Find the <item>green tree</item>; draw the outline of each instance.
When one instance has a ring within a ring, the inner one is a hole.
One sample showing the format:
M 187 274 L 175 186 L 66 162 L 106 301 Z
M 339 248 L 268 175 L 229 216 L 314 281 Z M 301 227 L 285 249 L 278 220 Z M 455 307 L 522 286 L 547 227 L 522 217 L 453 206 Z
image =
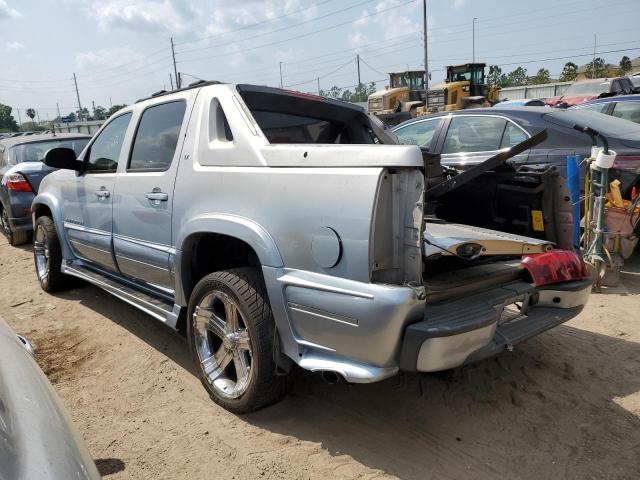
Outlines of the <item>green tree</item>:
M 586 74 L 591 78 L 595 78 L 606 77 L 607 73 L 606 63 L 604 59 L 598 56 L 594 61 L 590 62 L 586 65 Z
M 86 121 L 91 119 L 91 117 L 87 108 L 83 106 L 83 108 L 78 110 L 76 113 L 77 117 L 82 121 Z
M 631 71 L 632 67 L 631 59 L 627 56 L 623 56 L 619 63 L 619 67 L 618 74 L 622 76 L 622 75 L 626 75 L 627 73 Z
M 105 108 L 101 106 L 96 106 L 93 112 L 93 119 L 96 120 L 104 120 L 106 119 L 106 115 L 107 113 Z
M 487 81 L 490 86 L 501 86 L 502 75 L 502 71 L 500 67 L 495 65 L 489 67 L 489 71 Z
M 510 86 L 523 86 L 528 84 L 527 70 L 522 67 L 518 67 L 511 72 L 507 76 Z
M 36 115 L 36 111 L 32 108 L 28 108 L 26 111 L 26 115 L 31 119 L 32 127 L 32 129 L 35 129 L 35 123 L 34 119 Z
M 549 70 L 544 68 L 540 68 L 542 69 L 539 69 L 536 75 L 530 78 L 530 83 L 534 85 L 538 85 L 543 84 L 550 83 L 551 79 Z
M 9 105 L 0 104 L 0 131 L 18 131 L 19 127 L 12 115 L 12 107 L 8 106 Z
M 121 109 L 127 106 L 126 104 L 116 104 L 109 108 L 109 110 L 107 110 L 106 115 L 108 117 L 112 115 Z
M 575 81 L 577 77 L 577 73 L 578 67 L 575 63 L 571 62 L 567 62 L 564 66 L 559 79 L 560 82 L 566 82 Z

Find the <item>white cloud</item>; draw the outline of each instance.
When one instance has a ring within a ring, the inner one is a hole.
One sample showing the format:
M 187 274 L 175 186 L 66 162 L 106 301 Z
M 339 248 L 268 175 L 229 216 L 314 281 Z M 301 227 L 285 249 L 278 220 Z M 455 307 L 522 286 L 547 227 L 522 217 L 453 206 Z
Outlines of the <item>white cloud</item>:
M 0 19 L 6 19 L 8 18 L 21 16 L 20 12 L 12 8 L 7 4 L 6 0 L 0 0 Z
M 4 49 L 7 53 L 8 52 L 19 50 L 25 48 L 25 46 L 21 43 L 17 41 L 7 41 L 5 44 Z
M 205 36 L 216 35 L 261 22 L 275 19 L 284 15 L 299 13 L 283 18 L 281 22 L 271 22 L 264 25 L 270 29 L 277 29 L 285 26 L 287 22 L 298 22 L 310 19 L 317 13 L 317 6 L 308 7 L 300 0 L 247 0 L 240 5 L 234 1 L 226 1 L 214 11 L 205 32 Z M 258 32 L 258 25 L 255 30 L 249 30 L 243 31 L 243 35 L 251 36 L 249 32 Z
M 109 73 L 104 75 L 113 75 L 121 73 L 128 68 L 139 68 L 144 64 L 145 58 L 143 55 L 133 50 L 129 46 L 119 47 L 111 49 L 104 49 L 76 54 L 76 66 L 78 70 L 89 73 L 113 68 L 113 73 Z
M 97 19 L 99 27 L 104 30 L 108 30 L 112 28 L 125 28 L 137 31 L 143 30 L 155 32 L 160 31 L 167 31 L 173 33 L 183 33 L 193 26 L 193 20 L 199 16 L 189 0 L 137 0 L 133 3 L 129 0 L 102 0 L 98 2 L 90 0 L 83 0 L 85 9 L 91 17 Z
M 361 32 L 357 31 L 350 34 L 349 37 L 349 43 L 351 47 L 359 47 L 371 43 L 371 41 L 368 36 Z
M 364 32 L 366 29 L 369 33 L 374 32 L 376 39 L 387 39 L 414 32 L 420 32 L 422 29 L 422 11 L 416 3 L 398 8 L 393 8 L 403 3 L 403 0 L 381 0 L 376 3 L 374 13 L 378 15 L 366 16 L 371 14 L 365 11 L 361 14 L 360 18 L 353 22 L 352 27 L 352 32 L 350 36 L 350 42 L 352 46 L 359 46 L 369 42 Z
M 466 0 L 454 0 L 454 8 L 456 9 L 460 9 L 464 7 L 466 3 Z

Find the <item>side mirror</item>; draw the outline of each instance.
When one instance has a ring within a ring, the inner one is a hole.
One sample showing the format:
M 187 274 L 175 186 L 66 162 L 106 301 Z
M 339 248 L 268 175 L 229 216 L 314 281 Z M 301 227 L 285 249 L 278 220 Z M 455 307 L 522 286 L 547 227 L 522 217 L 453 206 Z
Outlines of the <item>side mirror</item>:
M 82 163 L 78 161 L 74 149 L 59 147 L 57 148 L 53 148 L 47 151 L 44 158 L 44 164 L 50 167 L 58 169 L 65 169 L 69 170 L 80 171 L 82 167 Z

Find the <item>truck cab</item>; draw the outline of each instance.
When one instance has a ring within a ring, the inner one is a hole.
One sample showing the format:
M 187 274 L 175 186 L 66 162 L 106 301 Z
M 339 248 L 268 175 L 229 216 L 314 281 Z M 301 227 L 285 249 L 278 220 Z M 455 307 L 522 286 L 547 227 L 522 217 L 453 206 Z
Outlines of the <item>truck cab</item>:
M 453 111 L 462 109 L 489 106 L 498 99 L 497 90 L 488 86 L 485 77 L 485 63 L 468 63 L 457 65 L 447 66 L 447 73 L 445 81 L 432 86 L 427 93 L 428 101 L 427 112 L 432 113 L 442 111 Z

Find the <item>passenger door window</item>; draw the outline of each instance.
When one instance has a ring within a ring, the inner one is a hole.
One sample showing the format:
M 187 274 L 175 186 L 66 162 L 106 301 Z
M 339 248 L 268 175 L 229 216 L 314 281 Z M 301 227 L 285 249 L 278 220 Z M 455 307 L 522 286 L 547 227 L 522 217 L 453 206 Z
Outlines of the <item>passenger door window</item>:
M 416 145 L 422 148 L 429 150 L 438 126 L 440 122 L 441 118 L 436 118 L 422 121 L 418 121 L 393 131 L 403 144 Z
M 143 113 L 138 126 L 127 171 L 166 171 L 170 166 L 174 156 L 186 108 L 186 102 L 181 100 L 158 105 L 147 108 Z
M 506 123 L 506 120 L 502 118 L 486 116 L 466 116 L 454 116 L 451 121 L 446 137 L 443 150 L 443 154 L 453 153 L 476 152 L 494 151 L 499 149 Z
M 116 171 L 119 157 L 122 147 L 124 139 L 131 117 L 131 113 L 126 113 L 116 118 L 109 123 L 96 138 L 90 148 L 88 156 L 85 166 L 85 173 L 112 173 Z
M 640 101 L 634 101 L 632 102 L 617 102 L 614 107 L 612 114 L 612 116 L 632 121 L 636 123 L 640 123 Z

